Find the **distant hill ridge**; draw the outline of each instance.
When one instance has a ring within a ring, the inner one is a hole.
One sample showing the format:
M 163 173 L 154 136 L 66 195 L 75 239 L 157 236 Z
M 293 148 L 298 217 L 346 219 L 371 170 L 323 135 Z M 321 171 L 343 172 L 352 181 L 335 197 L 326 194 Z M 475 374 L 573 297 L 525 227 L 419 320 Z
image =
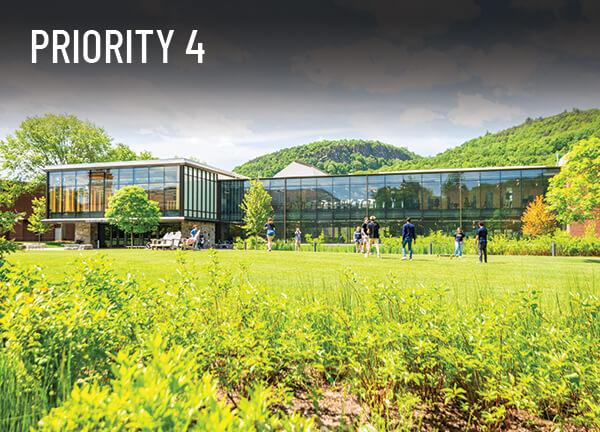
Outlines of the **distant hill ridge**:
M 431 169 L 473 167 L 508 166 L 531 165 L 556 165 L 556 153 L 561 157 L 566 154 L 573 144 L 592 136 L 600 137 L 600 109 L 580 110 L 575 110 L 544 118 L 532 119 L 528 118 L 524 123 L 493 134 L 489 133 L 483 136 L 470 140 L 458 146 L 431 157 L 402 162 L 393 162 L 382 167 L 376 171 L 389 171 L 411 169 Z
M 270 177 L 295 160 L 311 164 L 330 174 L 338 174 L 391 171 L 417 169 L 534 165 L 555 165 L 557 152 L 560 158 L 566 153 L 574 143 L 592 136 L 600 137 L 600 109 L 583 110 L 575 109 L 549 117 L 533 119 L 528 118 L 524 123 L 493 134 L 489 133 L 431 157 L 422 157 L 401 147 L 397 147 L 377 141 L 355 140 L 321 141 L 285 149 L 256 158 L 233 169 L 237 173 L 251 177 Z
M 375 141 L 353 139 L 349 140 L 328 141 L 326 140 L 280 150 L 251 160 L 235 168 L 233 172 L 250 177 L 268 177 L 272 176 L 294 161 L 298 161 L 310 164 L 330 174 L 345 174 L 353 172 L 368 170 L 376 170 L 389 163 L 422 158 L 406 149 Z

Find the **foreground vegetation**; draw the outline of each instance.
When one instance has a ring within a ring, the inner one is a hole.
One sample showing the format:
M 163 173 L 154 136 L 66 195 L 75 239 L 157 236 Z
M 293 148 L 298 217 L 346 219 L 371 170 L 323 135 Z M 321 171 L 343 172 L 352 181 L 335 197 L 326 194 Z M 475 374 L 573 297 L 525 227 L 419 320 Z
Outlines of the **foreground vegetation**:
M 114 262 L 91 251 L 66 266 L 63 252 L 16 253 L 4 271 L 0 301 L 0 387 L 1 430 L 74 430 L 315 430 L 323 425 L 345 429 L 382 430 L 501 430 L 519 426 L 552 431 L 553 424 L 578 429 L 600 427 L 600 387 L 597 264 L 594 260 L 528 257 L 496 257 L 498 263 L 477 267 L 472 260 L 400 262 L 397 258 L 379 261 L 345 254 L 305 254 L 253 252 L 189 253 L 113 251 Z M 162 258 L 162 276 L 151 280 L 130 273 L 123 261 L 127 254 L 156 267 Z M 422 276 L 440 271 L 451 286 L 460 275 L 470 280 L 470 295 Z M 61 274 L 17 264 L 34 258 L 50 267 L 62 261 Z M 332 278 L 321 285 L 288 275 L 315 277 L 310 263 Z M 554 279 L 556 292 L 532 282 L 545 280 L 539 270 L 548 268 L 546 283 Z M 277 290 L 263 282 L 268 274 L 279 269 Z M 580 280 L 568 278 L 578 268 Z M 504 273 L 505 287 L 495 287 Z M 330 268 L 333 257 L 339 261 L 337 269 Z

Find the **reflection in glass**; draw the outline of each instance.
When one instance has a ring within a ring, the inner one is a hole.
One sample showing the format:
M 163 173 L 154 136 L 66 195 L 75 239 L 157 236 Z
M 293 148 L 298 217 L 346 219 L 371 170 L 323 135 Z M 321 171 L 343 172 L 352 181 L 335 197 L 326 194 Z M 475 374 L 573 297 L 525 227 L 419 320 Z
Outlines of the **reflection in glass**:
M 366 176 L 350 176 L 350 206 L 351 212 L 350 214 L 352 219 L 362 219 L 367 213 L 367 195 Z
M 437 210 L 441 209 L 441 179 L 440 174 L 423 174 L 422 176 L 423 204 L 424 210 Z
M 500 207 L 500 171 L 483 171 L 481 174 L 481 196 L 483 205 L 482 209 L 494 209 Z
M 380 219 L 385 217 L 386 204 L 389 203 L 391 194 L 389 189 L 385 186 L 385 176 L 369 176 L 368 181 L 368 196 L 369 216 L 374 216 Z
M 301 184 L 300 179 L 286 179 L 286 215 L 289 220 L 300 220 L 302 216 L 302 209 L 303 205 Z
M 345 220 L 349 219 L 350 199 L 350 183 L 348 177 L 333 177 L 333 195 L 332 200 L 334 219 L 341 219 Z

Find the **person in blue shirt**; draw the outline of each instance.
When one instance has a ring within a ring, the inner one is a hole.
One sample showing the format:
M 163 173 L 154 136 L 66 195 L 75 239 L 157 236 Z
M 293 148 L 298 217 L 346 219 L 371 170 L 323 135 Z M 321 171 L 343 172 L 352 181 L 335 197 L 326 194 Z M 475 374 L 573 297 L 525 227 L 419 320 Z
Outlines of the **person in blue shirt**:
M 190 246 L 196 249 L 198 248 L 198 244 L 199 232 L 200 232 L 197 225 L 193 225 L 193 228 L 190 233 L 190 237 L 187 241 L 187 246 Z
M 406 219 L 406 223 L 403 225 L 402 234 L 402 245 L 403 257 L 400 259 L 405 260 L 406 258 L 406 248 L 408 248 L 409 254 L 409 260 L 412 261 L 412 246 L 413 240 L 416 244 L 416 233 L 415 226 L 411 223 L 411 219 L 410 217 Z
M 466 236 L 463 232 L 461 227 L 458 227 L 456 231 L 453 236 L 455 239 L 455 248 L 454 257 L 458 257 L 460 259 L 462 255 L 462 251 L 464 244 L 464 240 Z
M 361 226 L 357 226 L 356 230 L 354 233 L 354 241 L 356 248 L 356 252 L 359 253 L 361 252 L 362 242 L 362 233 Z
M 275 227 L 273 223 L 273 218 L 269 217 L 266 224 L 265 224 L 263 229 L 266 230 L 267 239 L 268 243 L 268 251 L 272 251 L 272 244 L 275 234 Z
M 299 227 L 297 227 L 295 232 L 294 235 L 295 247 L 295 251 L 300 251 L 301 241 L 301 232 Z
M 479 263 L 483 262 L 487 263 L 487 240 L 488 232 L 484 225 L 486 224 L 481 220 L 479 223 L 479 228 L 475 239 L 478 251 L 479 259 Z

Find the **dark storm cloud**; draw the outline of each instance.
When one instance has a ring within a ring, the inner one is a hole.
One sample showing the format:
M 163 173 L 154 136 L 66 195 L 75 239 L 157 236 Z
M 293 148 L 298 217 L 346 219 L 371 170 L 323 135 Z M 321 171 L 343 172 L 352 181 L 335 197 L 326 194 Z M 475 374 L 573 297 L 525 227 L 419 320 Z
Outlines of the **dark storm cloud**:
M 0 137 L 12 131 L 24 117 L 50 111 L 73 113 L 103 125 L 113 136 L 139 149 L 150 149 L 160 156 L 194 155 L 226 169 L 258 154 L 320 138 L 373 138 L 405 146 L 428 155 L 489 130 L 510 126 L 529 116 L 549 115 L 576 106 L 583 108 L 598 106 L 600 58 L 599 49 L 600 8 L 596 0 L 426 0 L 422 2 L 338 0 L 235 2 L 171 1 L 108 1 L 100 2 L 10 2 L 2 7 L 0 26 Z M 51 64 L 47 54 L 39 64 L 30 64 L 31 29 L 99 30 L 153 29 L 176 30 L 167 65 L 161 63 L 160 45 L 151 39 L 148 64 Z M 205 64 L 198 65 L 195 58 L 184 54 L 191 29 L 199 29 L 198 40 L 204 42 Z

